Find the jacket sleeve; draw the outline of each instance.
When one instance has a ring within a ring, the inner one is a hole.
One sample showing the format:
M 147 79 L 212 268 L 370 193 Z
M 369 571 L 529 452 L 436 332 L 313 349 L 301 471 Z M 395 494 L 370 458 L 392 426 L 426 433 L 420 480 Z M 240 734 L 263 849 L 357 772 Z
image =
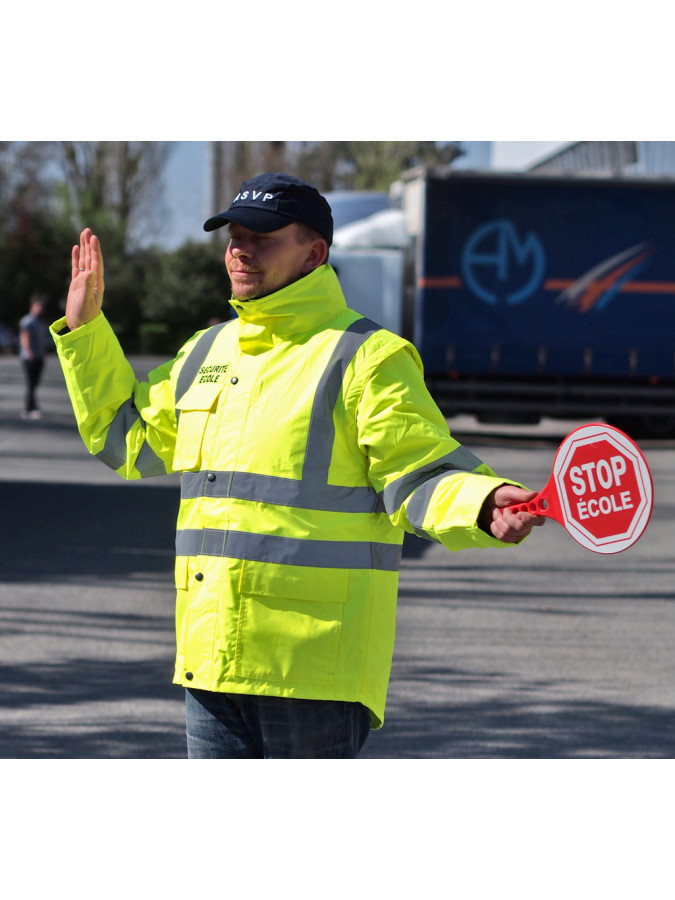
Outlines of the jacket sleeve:
M 369 479 L 381 497 L 385 510 L 393 524 L 426 539 L 439 542 L 452 551 L 473 547 L 502 547 L 507 546 L 482 530 L 476 522 L 483 503 L 494 489 L 503 484 L 517 483 L 497 476 L 493 470 L 451 436 L 447 423 L 424 383 L 421 361 L 414 347 L 408 345 L 388 356 L 375 367 L 365 384 L 358 407 L 357 423 L 360 445 L 368 460 Z
M 58 334 L 66 326 L 65 318 L 58 320 L 51 328 L 81 437 L 89 451 L 125 479 L 132 480 L 171 472 L 176 432 L 174 360 L 150 372 L 147 382 L 139 382 L 104 314 L 100 313 L 94 320 L 69 333 Z

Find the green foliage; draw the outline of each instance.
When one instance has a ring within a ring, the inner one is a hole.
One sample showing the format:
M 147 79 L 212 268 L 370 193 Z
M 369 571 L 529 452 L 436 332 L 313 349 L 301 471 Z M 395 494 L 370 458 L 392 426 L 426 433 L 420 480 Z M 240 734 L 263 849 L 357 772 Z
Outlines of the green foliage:
M 404 171 L 420 166 L 445 166 L 462 154 L 456 144 L 442 144 L 433 141 L 415 142 L 378 141 L 376 142 L 347 142 L 345 153 L 352 163 L 348 170 L 348 187 L 358 190 L 388 190 L 391 184 L 399 178 Z
M 149 285 L 156 276 L 162 265 L 162 256 L 159 252 L 143 251 L 134 254 L 108 253 L 103 242 L 106 286 L 103 308 L 106 316 L 111 323 L 126 352 L 131 353 L 140 351 L 139 329 L 144 320 L 143 301 Z
M 12 212 L 11 226 L 0 231 L 0 319 L 16 328 L 18 321 L 28 310 L 31 295 L 35 293 L 43 294 L 47 302 L 47 315 L 55 318 L 61 314 L 64 307 L 70 275 L 70 250 L 72 243 L 72 235 L 59 217 L 47 210 L 23 208 Z
M 464 153 L 459 145 L 453 142 L 415 141 L 338 141 L 334 142 L 313 142 L 304 151 L 299 161 L 300 175 L 323 191 L 339 189 L 368 190 L 386 190 L 407 170 L 420 166 L 446 166 Z
M 212 319 L 224 320 L 230 318 L 230 287 L 221 249 L 211 243 L 188 242 L 176 250 L 158 257 L 158 264 L 147 284 L 142 303 L 143 316 L 145 322 L 164 325 L 168 342 L 174 351 L 195 332 L 206 327 Z M 145 329 L 146 339 L 159 340 L 160 331 L 156 329 Z

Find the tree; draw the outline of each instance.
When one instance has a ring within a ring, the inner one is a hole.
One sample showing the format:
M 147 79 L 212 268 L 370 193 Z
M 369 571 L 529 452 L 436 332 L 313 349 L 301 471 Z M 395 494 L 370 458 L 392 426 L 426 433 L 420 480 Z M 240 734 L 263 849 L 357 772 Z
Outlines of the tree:
M 168 142 L 91 141 L 87 142 L 54 142 L 54 158 L 64 178 L 63 197 L 67 211 L 78 230 L 85 225 L 92 227 L 100 236 L 109 254 L 130 252 L 135 242 L 134 238 L 141 226 L 160 220 L 161 176 L 174 145 Z
M 307 149 L 300 160 L 300 166 L 309 174 L 307 180 L 313 181 L 322 190 L 346 189 L 387 191 L 405 170 L 421 166 L 447 166 L 464 153 L 458 143 L 426 141 L 421 142 L 373 141 L 349 141 L 345 142 L 332 142 Z
M 47 315 L 58 314 L 66 292 L 70 273 L 68 249 L 72 241 L 71 233 L 61 214 L 47 171 L 49 148 L 48 142 L 6 142 L 0 146 L 0 319 L 14 326 L 26 311 L 32 294 L 41 293 L 47 301 L 48 307 Z
M 172 143 L 115 141 L 107 142 L 57 142 L 53 144 L 53 159 L 62 176 L 59 191 L 66 219 L 71 223 L 73 239 L 85 225 L 91 227 L 99 237 L 104 248 L 106 272 L 106 314 L 129 353 L 136 349 L 138 333 L 143 320 L 143 303 L 149 274 L 155 274 L 160 265 L 161 255 L 138 249 L 136 238 L 143 224 L 161 220 L 162 174 L 173 147 Z
M 323 193 L 346 186 L 345 181 L 347 174 L 352 168 L 353 162 L 350 151 L 350 142 L 306 142 L 299 154 L 297 165 L 298 176 L 317 187 L 319 191 Z
M 153 345 L 143 348 L 149 352 L 173 352 L 197 331 L 205 328 L 212 319 L 226 320 L 230 317 L 231 310 L 229 306 L 230 288 L 222 253 L 213 243 L 188 242 L 174 252 L 163 254 L 156 259 L 152 278 L 148 281 L 142 304 L 142 315 L 149 327 L 142 326 L 145 335 L 152 335 Z

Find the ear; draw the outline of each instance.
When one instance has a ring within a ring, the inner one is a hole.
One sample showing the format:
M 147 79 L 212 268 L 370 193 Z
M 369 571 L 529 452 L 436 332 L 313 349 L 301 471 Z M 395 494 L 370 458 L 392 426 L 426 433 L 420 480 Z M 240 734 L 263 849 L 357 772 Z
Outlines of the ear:
M 328 247 L 327 242 L 323 239 L 319 238 L 311 242 L 307 256 L 302 271 L 303 276 L 308 274 L 323 264 L 328 254 Z

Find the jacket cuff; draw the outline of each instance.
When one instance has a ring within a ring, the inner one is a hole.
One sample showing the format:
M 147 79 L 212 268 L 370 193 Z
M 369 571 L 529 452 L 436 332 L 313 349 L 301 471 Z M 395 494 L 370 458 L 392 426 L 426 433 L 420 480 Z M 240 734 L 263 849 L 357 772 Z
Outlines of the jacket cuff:
M 65 315 L 58 319 L 50 325 L 49 329 L 56 342 L 59 342 L 71 335 L 85 335 L 102 324 L 101 320 L 105 318 L 102 312 L 99 312 L 95 318 L 73 330 L 69 329 Z

